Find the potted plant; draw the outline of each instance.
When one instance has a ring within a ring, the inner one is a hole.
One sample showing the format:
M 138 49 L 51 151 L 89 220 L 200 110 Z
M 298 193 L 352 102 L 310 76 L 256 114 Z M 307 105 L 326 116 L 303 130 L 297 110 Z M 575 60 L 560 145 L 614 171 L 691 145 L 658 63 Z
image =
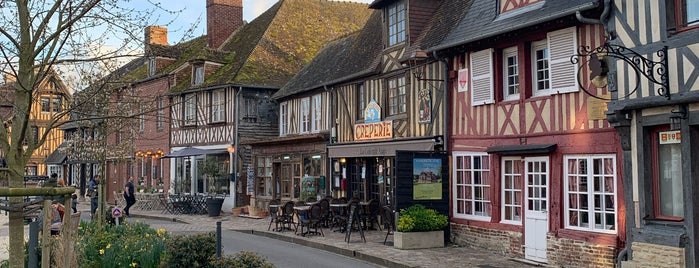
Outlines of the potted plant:
M 401 249 L 418 249 L 425 248 L 444 247 L 444 228 L 448 226 L 448 219 L 446 215 L 443 215 L 433 209 L 426 209 L 423 205 L 417 204 L 410 207 L 400 210 L 397 226 L 397 230 L 394 234 L 394 247 Z
M 222 175 L 221 163 L 211 158 L 206 158 L 201 167 L 199 167 L 201 172 L 206 178 L 209 182 L 209 190 L 213 195 L 210 194 L 206 201 L 207 211 L 209 216 L 212 217 L 219 216 L 221 211 L 224 200 L 224 198 L 216 194 L 221 186 L 221 184 L 217 182 Z

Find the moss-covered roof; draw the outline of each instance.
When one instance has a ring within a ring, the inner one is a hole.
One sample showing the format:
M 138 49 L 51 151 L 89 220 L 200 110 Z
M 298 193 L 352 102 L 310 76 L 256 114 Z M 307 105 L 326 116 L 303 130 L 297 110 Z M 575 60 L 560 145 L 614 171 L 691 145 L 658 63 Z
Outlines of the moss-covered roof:
M 366 4 L 359 3 L 310 0 L 281 0 L 249 24 L 245 25 L 237 32 L 223 45 L 222 50 L 229 52 L 226 63 L 218 72 L 204 82 L 211 85 L 230 83 L 280 88 L 304 66 L 314 58 L 317 53 L 326 43 L 350 32 L 356 31 L 362 28 L 372 12 Z
M 299 72 L 272 97 L 278 99 L 282 98 L 317 88 L 354 75 L 368 74 L 378 72 L 380 61 L 380 57 L 383 49 L 382 28 L 382 12 L 376 9 L 362 30 L 353 33 L 329 43 L 320 51 L 316 57 Z

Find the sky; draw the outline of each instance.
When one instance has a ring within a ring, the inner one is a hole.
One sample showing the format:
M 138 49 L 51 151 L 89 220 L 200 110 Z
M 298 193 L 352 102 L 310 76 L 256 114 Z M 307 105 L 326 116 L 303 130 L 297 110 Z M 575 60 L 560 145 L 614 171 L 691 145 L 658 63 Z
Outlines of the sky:
M 173 15 L 162 12 L 154 16 L 155 21 L 151 22 L 154 25 L 161 25 L 172 21 L 168 26 L 168 40 L 171 44 L 183 41 L 182 36 L 193 24 L 197 25 L 193 33 L 193 37 L 200 36 L 206 34 L 206 6 L 205 8 L 206 0 L 162 0 L 163 7 L 169 10 L 182 10 L 178 15 Z M 277 2 L 277 0 L 243 0 L 243 20 L 250 22 Z M 371 3 L 374 0 L 343 0 L 351 2 Z M 139 3 L 147 3 L 146 1 L 136 0 L 135 5 Z

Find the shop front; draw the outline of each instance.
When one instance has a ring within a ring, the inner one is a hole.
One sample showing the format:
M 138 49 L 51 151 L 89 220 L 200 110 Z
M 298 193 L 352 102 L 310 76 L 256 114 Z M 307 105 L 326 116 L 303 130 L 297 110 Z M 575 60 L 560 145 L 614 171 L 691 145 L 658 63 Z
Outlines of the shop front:
M 283 137 L 247 143 L 252 147 L 253 168 L 248 168 L 248 176 L 253 177 L 248 188 L 248 194 L 251 194 L 251 204 L 265 211 L 269 202 L 274 199 L 283 201 L 310 200 L 317 200 L 332 194 L 327 178 L 328 163 L 327 159 L 326 146 L 328 138 L 326 134 L 312 134 L 289 137 Z
M 440 144 L 441 137 L 433 138 L 407 139 L 401 140 L 360 142 L 328 145 L 328 156 L 331 161 L 332 172 L 331 177 L 331 188 L 333 197 L 358 198 L 360 201 L 379 200 L 382 206 L 387 205 L 394 207 L 396 202 L 397 169 L 401 164 L 400 159 L 396 158 L 396 151 L 413 151 L 417 152 L 434 151 L 436 146 Z

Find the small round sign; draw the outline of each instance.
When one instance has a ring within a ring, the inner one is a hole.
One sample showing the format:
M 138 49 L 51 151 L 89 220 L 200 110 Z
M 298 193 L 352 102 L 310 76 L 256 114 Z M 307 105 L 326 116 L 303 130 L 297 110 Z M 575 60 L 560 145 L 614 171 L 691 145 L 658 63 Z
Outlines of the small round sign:
M 123 214 L 121 209 L 116 207 L 112 209 L 112 215 L 114 218 L 118 218 L 122 217 L 122 213 Z

